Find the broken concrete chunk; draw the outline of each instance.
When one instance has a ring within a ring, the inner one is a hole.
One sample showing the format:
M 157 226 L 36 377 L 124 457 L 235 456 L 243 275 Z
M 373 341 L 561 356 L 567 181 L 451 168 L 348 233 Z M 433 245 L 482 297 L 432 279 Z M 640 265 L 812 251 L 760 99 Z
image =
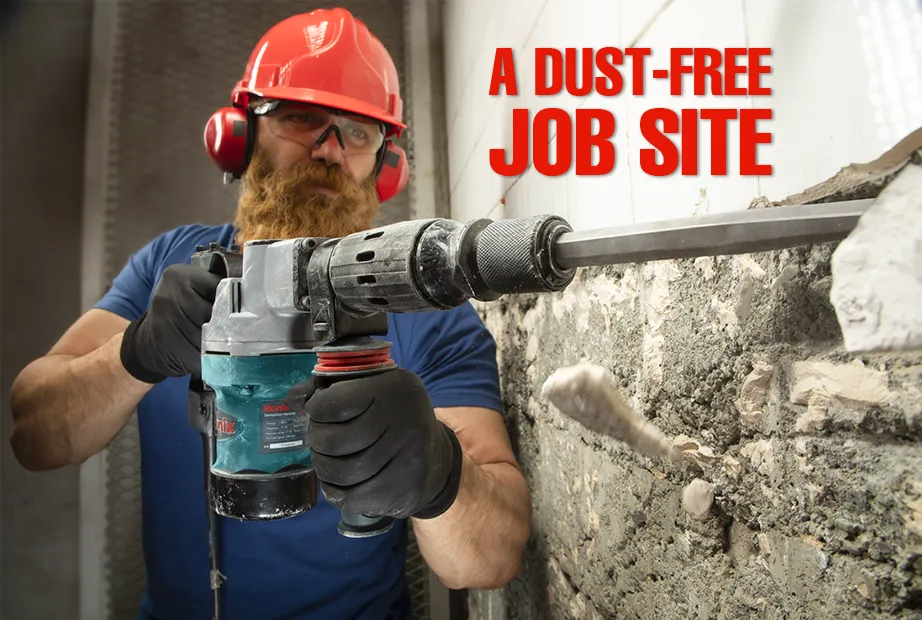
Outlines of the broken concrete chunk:
M 743 273 L 736 291 L 736 301 L 733 308 L 737 323 L 741 324 L 745 323 L 751 313 L 754 294 L 755 290 L 753 277 L 749 271 Z
M 773 366 L 763 362 L 759 362 L 744 380 L 740 389 L 740 393 L 735 405 L 740 414 L 740 419 L 743 426 L 752 429 L 760 429 L 763 418 L 763 409 L 767 401 L 771 379 L 774 372 Z
M 740 461 L 730 456 L 726 456 L 723 461 L 725 474 L 734 479 L 738 479 L 742 471 L 742 466 Z
M 779 290 L 794 279 L 798 275 L 799 271 L 798 267 L 794 265 L 786 265 L 781 271 L 776 279 L 771 284 L 770 289 L 774 292 Z
M 760 554 L 764 556 L 768 556 L 772 554 L 772 549 L 770 539 L 766 533 L 758 533 L 757 536 L 758 546 Z
M 697 519 L 702 519 L 706 517 L 713 503 L 715 489 L 714 485 L 704 480 L 696 478 L 683 489 L 683 506 L 690 515 Z
M 829 417 L 828 412 L 828 397 L 821 394 L 813 394 L 810 398 L 806 411 L 800 415 L 795 424 L 795 430 L 802 433 L 815 431 L 819 431 L 823 429 Z
M 824 397 L 837 400 L 844 405 L 857 405 L 862 406 L 887 404 L 893 397 L 888 387 L 887 373 L 866 368 L 859 360 L 846 364 L 839 364 L 817 361 L 795 362 L 792 367 L 790 397 L 790 401 L 795 404 L 808 405 L 818 397 Z
M 828 418 L 826 410 L 816 409 L 809 409 L 799 416 L 795 424 L 795 430 L 802 433 L 822 430 Z
M 764 268 L 754 260 L 750 254 L 740 254 L 735 256 L 735 259 L 740 268 L 751 274 L 753 278 L 760 280 L 765 277 L 766 273 Z
M 922 314 L 918 310 L 922 292 L 922 167 L 908 164 L 881 193 L 860 219 L 858 224 L 849 236 L 839 244 L 831 259 L 831 269 L 834 280 L 830 296 L 840 324 L 846 349 L 853 352 L 915 349 L 922 348 Z
M 765 440 L 754 441 L 743 446 L 740 451 L 743 456 L 749 459 L 751 464 L 756 470 L 765 475 L 770 475 L 774 473 L 775 467 L 772 442 Z
M 702 467 L 709 467 L 714 465 L 718 459 L 711 448 L 701 444 L 697 441 L 685 435 L 678 435 L 673 440 L 673 447 L 681 452 L 683 460 L 693 462 Z

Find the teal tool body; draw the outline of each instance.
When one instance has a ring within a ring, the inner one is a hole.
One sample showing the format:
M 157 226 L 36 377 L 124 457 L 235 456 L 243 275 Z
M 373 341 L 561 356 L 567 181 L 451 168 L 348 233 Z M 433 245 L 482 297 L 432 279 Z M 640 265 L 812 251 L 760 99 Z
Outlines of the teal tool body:
M 269 356 L 237 357 L 218 355 L 204 355 L 202 361 L 202 379 L 215 393 L 216 454 L 213 469 L 227 475 L 266 475 L 311 468 L 311 456 L 307 441 L 308 416 L 302 411 L 292 411 L 284 402 L 291 387 L 310 378 L 317 358 L 315 354 L 285 354 Z

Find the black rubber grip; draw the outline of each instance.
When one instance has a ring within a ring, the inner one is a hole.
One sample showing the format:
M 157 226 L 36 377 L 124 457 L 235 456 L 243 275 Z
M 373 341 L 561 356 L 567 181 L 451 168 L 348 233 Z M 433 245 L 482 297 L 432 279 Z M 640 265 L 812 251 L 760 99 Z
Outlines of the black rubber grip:
M 410 220 L 347 236 L 341 239 L 333 251 L 330 262 L 329 277 L 338 301 L 349 308 L 361 312 L 412 312 L 430 310 L 431 306 L 415 286 L 413 264 L 417 242 L 421 232 L 429 225 L 427 220 Z
M 573 230 L 563 219 L 548 214 L 530 217 L 496 221 L 490 224 L 480 232 L 475 243 L 475 263 L 480 277 L 489 290 L 501 294 L 560 291 L 574 279 L 575 269 L 561 269 L 553 259 L 554 244 L 561 234 Z

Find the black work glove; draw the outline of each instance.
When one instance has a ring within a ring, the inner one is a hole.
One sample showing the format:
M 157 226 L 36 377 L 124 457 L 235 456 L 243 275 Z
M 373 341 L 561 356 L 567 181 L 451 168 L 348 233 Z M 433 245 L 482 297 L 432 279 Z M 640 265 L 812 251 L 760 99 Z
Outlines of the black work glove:
M 287 400 L 289 407 L 307 412 L 310 421 L 307 434 L 313 463 L 327 501 L 347 512 L 372 516 L 432 518 L 444 513 L 454 503 L 460 484 L 463 452 L 454 433 L 437 419 L 422 381 L 412 372 L 400 368 L 356 379 L 339 379 L 334 382 L 316 376 L 291 390 Z
M 169 377 L 178 377 L 193 373 L 198 374 L 201 368 L 201 326 L 210 320 L 217 287 L 222 278 L 200 267 L 186 264 L 176 264 L 165 269 L 154 293 L 148 310 L 126 328 L 123 337 L 120 354 L 122 364 L 130 374 L 139 380 L 148 383 L 158 383 Z

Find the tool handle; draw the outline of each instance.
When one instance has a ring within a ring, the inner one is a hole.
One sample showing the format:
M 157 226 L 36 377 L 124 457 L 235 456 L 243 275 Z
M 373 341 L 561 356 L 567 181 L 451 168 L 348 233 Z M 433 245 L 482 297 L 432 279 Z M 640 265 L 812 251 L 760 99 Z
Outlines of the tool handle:
M 314 348 L 318 358 L 313 374 L 324 378 L 324 382 L 328 384 L 352 379 L 394 369 L 396 365 L 390 355 L 391 343 L 366 337 L 359 337 L 340 340 L 335 344 Z M 345 537 L 354 538 L 368 538 L 389 532 L 393 525 L 393 518 L 384 516 L 370 516 L 343 511 L 338 527 L 338 532 Z

